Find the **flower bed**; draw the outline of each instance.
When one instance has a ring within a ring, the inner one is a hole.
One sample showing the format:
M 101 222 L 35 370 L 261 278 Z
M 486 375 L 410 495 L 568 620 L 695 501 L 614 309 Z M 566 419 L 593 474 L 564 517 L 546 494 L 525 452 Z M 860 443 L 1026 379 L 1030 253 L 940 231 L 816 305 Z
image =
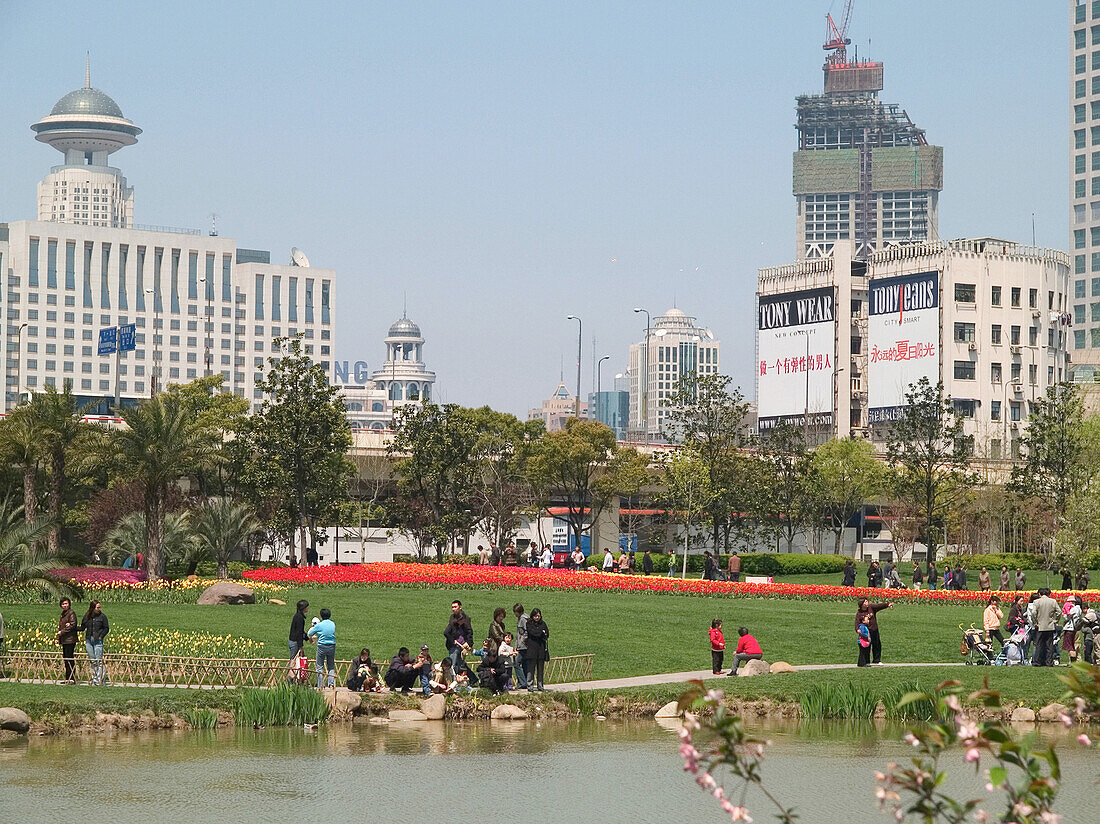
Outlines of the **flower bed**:
M 277 582 L 293 585 L 353 585 L 358 584 L 484 588 L 511 588 L 616 592 L 645 592 L 719 596 L 723 595 L 814 600 L 836 600 L 866 597 L 876 600 L 908 601 L 955 604 L 981 602 L 988 598 L 989 593 L 966 591 L 891 590 L 821 585 L 735 583 L 650 576 L 513 567 L 386 563 L 359 565 L 261 569 L 246 571 L 243 576 L 250 582 Z
M 134 628 L 130 629 L 112 630 L 107 637 L 106 645 L 110 653 L 136 655 L 165 655 L 212 658 L 254 658 L 265 657 L 264 643 L 248 638 L 236 637 L 231 635 L 221 636 L 200 632 Z M 14 650 L 57 651 L 57 622 L 41 622 L 33 624 L 12 623 L 8 645 Z
M 82 584 L 103 584 L 115 582 L 140 583 L 147 580 L 147 573 L 142 570 L 107 567 L 73 567 L 69 568 L 58 568 L 51 571 L 50 575 L 56 579 L 67 579 Z
M 209 578 L 190 578 L 175 580 L 136 580 L 115 576 L 100 577 L 96 575 L 86 578 L 81 574 L 90 570 L 81 568 L 66 571 L 73 573 L 69 578 L 81 586 L 84 594 L 83 599 L 95 598 L 106 603 L 195 603 L 202 591 L 219 580 Z M 0 603 L 41 603 L 43 599 L 42 592 L 36 588 L 22 587 L 0 587 Z M 249 582 L 249 587 L 254 592 L 257 603 L 265 603 L 271 598 L 286 594 L 287 588 L 280 584 L 261 581 Z M 130 572 L 126 570 L 106 570 L 112 572 Z M 93 574 L 99 571 L 92 567 Z

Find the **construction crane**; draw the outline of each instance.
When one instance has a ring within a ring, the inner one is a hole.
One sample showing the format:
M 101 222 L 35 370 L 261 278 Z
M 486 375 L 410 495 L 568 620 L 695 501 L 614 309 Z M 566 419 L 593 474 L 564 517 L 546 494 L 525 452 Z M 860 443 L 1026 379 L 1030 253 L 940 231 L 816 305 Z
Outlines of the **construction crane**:
M 824 50 L 831 52 L 827 57 L 827 64 L 845 64 L 847 61 L 846 46 L 852 42 L 847 36 L 851 19 L 854 0 L 846 0 L 842 21 L 839 28 L 830 14 L 827 14 L 826 23 L 826 43 L 822 46 Z

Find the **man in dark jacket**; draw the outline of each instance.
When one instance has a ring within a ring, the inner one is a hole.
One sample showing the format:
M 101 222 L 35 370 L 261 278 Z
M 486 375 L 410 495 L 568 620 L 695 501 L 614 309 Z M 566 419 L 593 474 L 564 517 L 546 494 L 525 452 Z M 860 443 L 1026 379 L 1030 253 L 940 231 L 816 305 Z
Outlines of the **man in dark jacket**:
M 858 632 L 858 628 L 863 622 L 864 616 L 869 616 L 868 628 L 870 633 L 872 664 L 881 664 L 881 644 L 877 619 L 877 612 L 887 609 L 892 608 L 892 603 L 870 604 L 866 598 L 861 598 L 858 603 L 857 612 L 855 618 L 855 627 Z
M 346 685 L 348 689 L 357 692 L 363 690 L 365 684 L 373 681 L 376 676 L 377 667 L 372 662 L 369 650 L 364 648 L 356 658 L 352 660 Z
M 472 621 L 463 611 L 461 601 L 455 600 L 451 605 L 452 612 L 447 625 L 444 630 L 444 635 L 447 652 L 458 672 L 459 650 L 458 643 L 460 638 L 466 645 L 470 644 L 473 639 Z
M 849 587 L 855 587 L 856 573 L 855 568 L 851 559 L 846 559 L 842 573 L 842 586 Z
M 646 549 L 643 555 L 642 562 L 642 570 L 644 575 L 651 575 L 653 572 L 653 561 L 648 549 Z
M 481 687 L 488 689 L 495 695 L 505 692 L 508 678 L 508 666 L 499 656 L 496 650 L 490 647 L 488 651 L 477 668 L 477 675 Z
M 395 691 L 399 690 L 404 694 L 408 694 L 416 682 L 419 673 L 411 660 L 408 648 L 402 647 L 391 660 L 389 667 L 385 676 L 385 683 L 390 689 Z
M 871 588 L 878 588 L 882 586 L 883 577 L 881 568 L 879 566 L 877 561 L 872 561 L 872 562 L 867 572 L 868 586 Z
M 914 561 L 912 577 L 913 588 L 916 590 L 920 590 L 923 582 L 923 573 L 918 563 Z
M 961 565 L 957 565 L 952 577 L 952 587 L 956 590 L 967 590 L 968 587 L 965 569 Z

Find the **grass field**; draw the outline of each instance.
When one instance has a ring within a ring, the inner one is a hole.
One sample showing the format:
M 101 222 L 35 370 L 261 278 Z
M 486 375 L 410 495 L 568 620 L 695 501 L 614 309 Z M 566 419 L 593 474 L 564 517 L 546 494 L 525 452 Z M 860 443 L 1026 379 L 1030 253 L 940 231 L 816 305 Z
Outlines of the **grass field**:
M 708 630 L 712 617 L 722 618 L 730 652 L 736 644 L 738 625 L 747 626 L 760 642 L 768 661 L 782 660 L 795 664 L 855 662 L 854 602 L 811 602 L 798 600 L 557 591 L 416 589 L 366 586 L 291 589 L 285 606 L 263 604 L 235 607 L 118 603 L 103 603 L 113 629 L 147 627 L 230 635 L 262 641 L 269 656 L 284 656 L 294 601 L 303 596 L 311 603 L 310 616 L 323 607 L 331 609 L 337 628 L 337 657 L 348 658 L 367 646 L 376 660 L 388 660 L 401 645 L 414 649 L 427 642 L 436 658 L 444 651 L 443 633 L 453 597 L 461 599 L 474 622 L 475 633 L 487 633 L 494 607 L 503 606 L 508 612 L 508 625 L 514 626 L 510 608 L 517 601 L 541 609 L 550 628 L 551 655 L 595 653 L 594 678 L 606 678 L 701 669 L 710 666 Z M 960 624 L 980 623 L 982 606 L 901 604 L 879 616 L 885 662 L 959 662 Z M 0 605 L 6 622 L 57 620 L 54 605 Z

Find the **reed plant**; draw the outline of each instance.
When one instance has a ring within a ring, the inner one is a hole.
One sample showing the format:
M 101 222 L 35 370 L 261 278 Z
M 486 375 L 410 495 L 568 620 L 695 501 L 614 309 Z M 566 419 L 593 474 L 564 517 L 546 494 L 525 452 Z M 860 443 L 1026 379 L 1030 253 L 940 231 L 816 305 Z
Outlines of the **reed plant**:
M 265 726 L 295 726 L 303 724 L 318 724 L 327 719 L 330 713 L 330 709 L 323 695 L 310 687 L 281 684 L 271 689 L 255 689 L 241 690 L 235 712 L 235 720 L 238 725 Z
M 207 708 L 190 708 L 184 712 L 184 718 L 193 729 L 214 729 L 217 725 L 218 719 L 218 715 L 215 710 Z

